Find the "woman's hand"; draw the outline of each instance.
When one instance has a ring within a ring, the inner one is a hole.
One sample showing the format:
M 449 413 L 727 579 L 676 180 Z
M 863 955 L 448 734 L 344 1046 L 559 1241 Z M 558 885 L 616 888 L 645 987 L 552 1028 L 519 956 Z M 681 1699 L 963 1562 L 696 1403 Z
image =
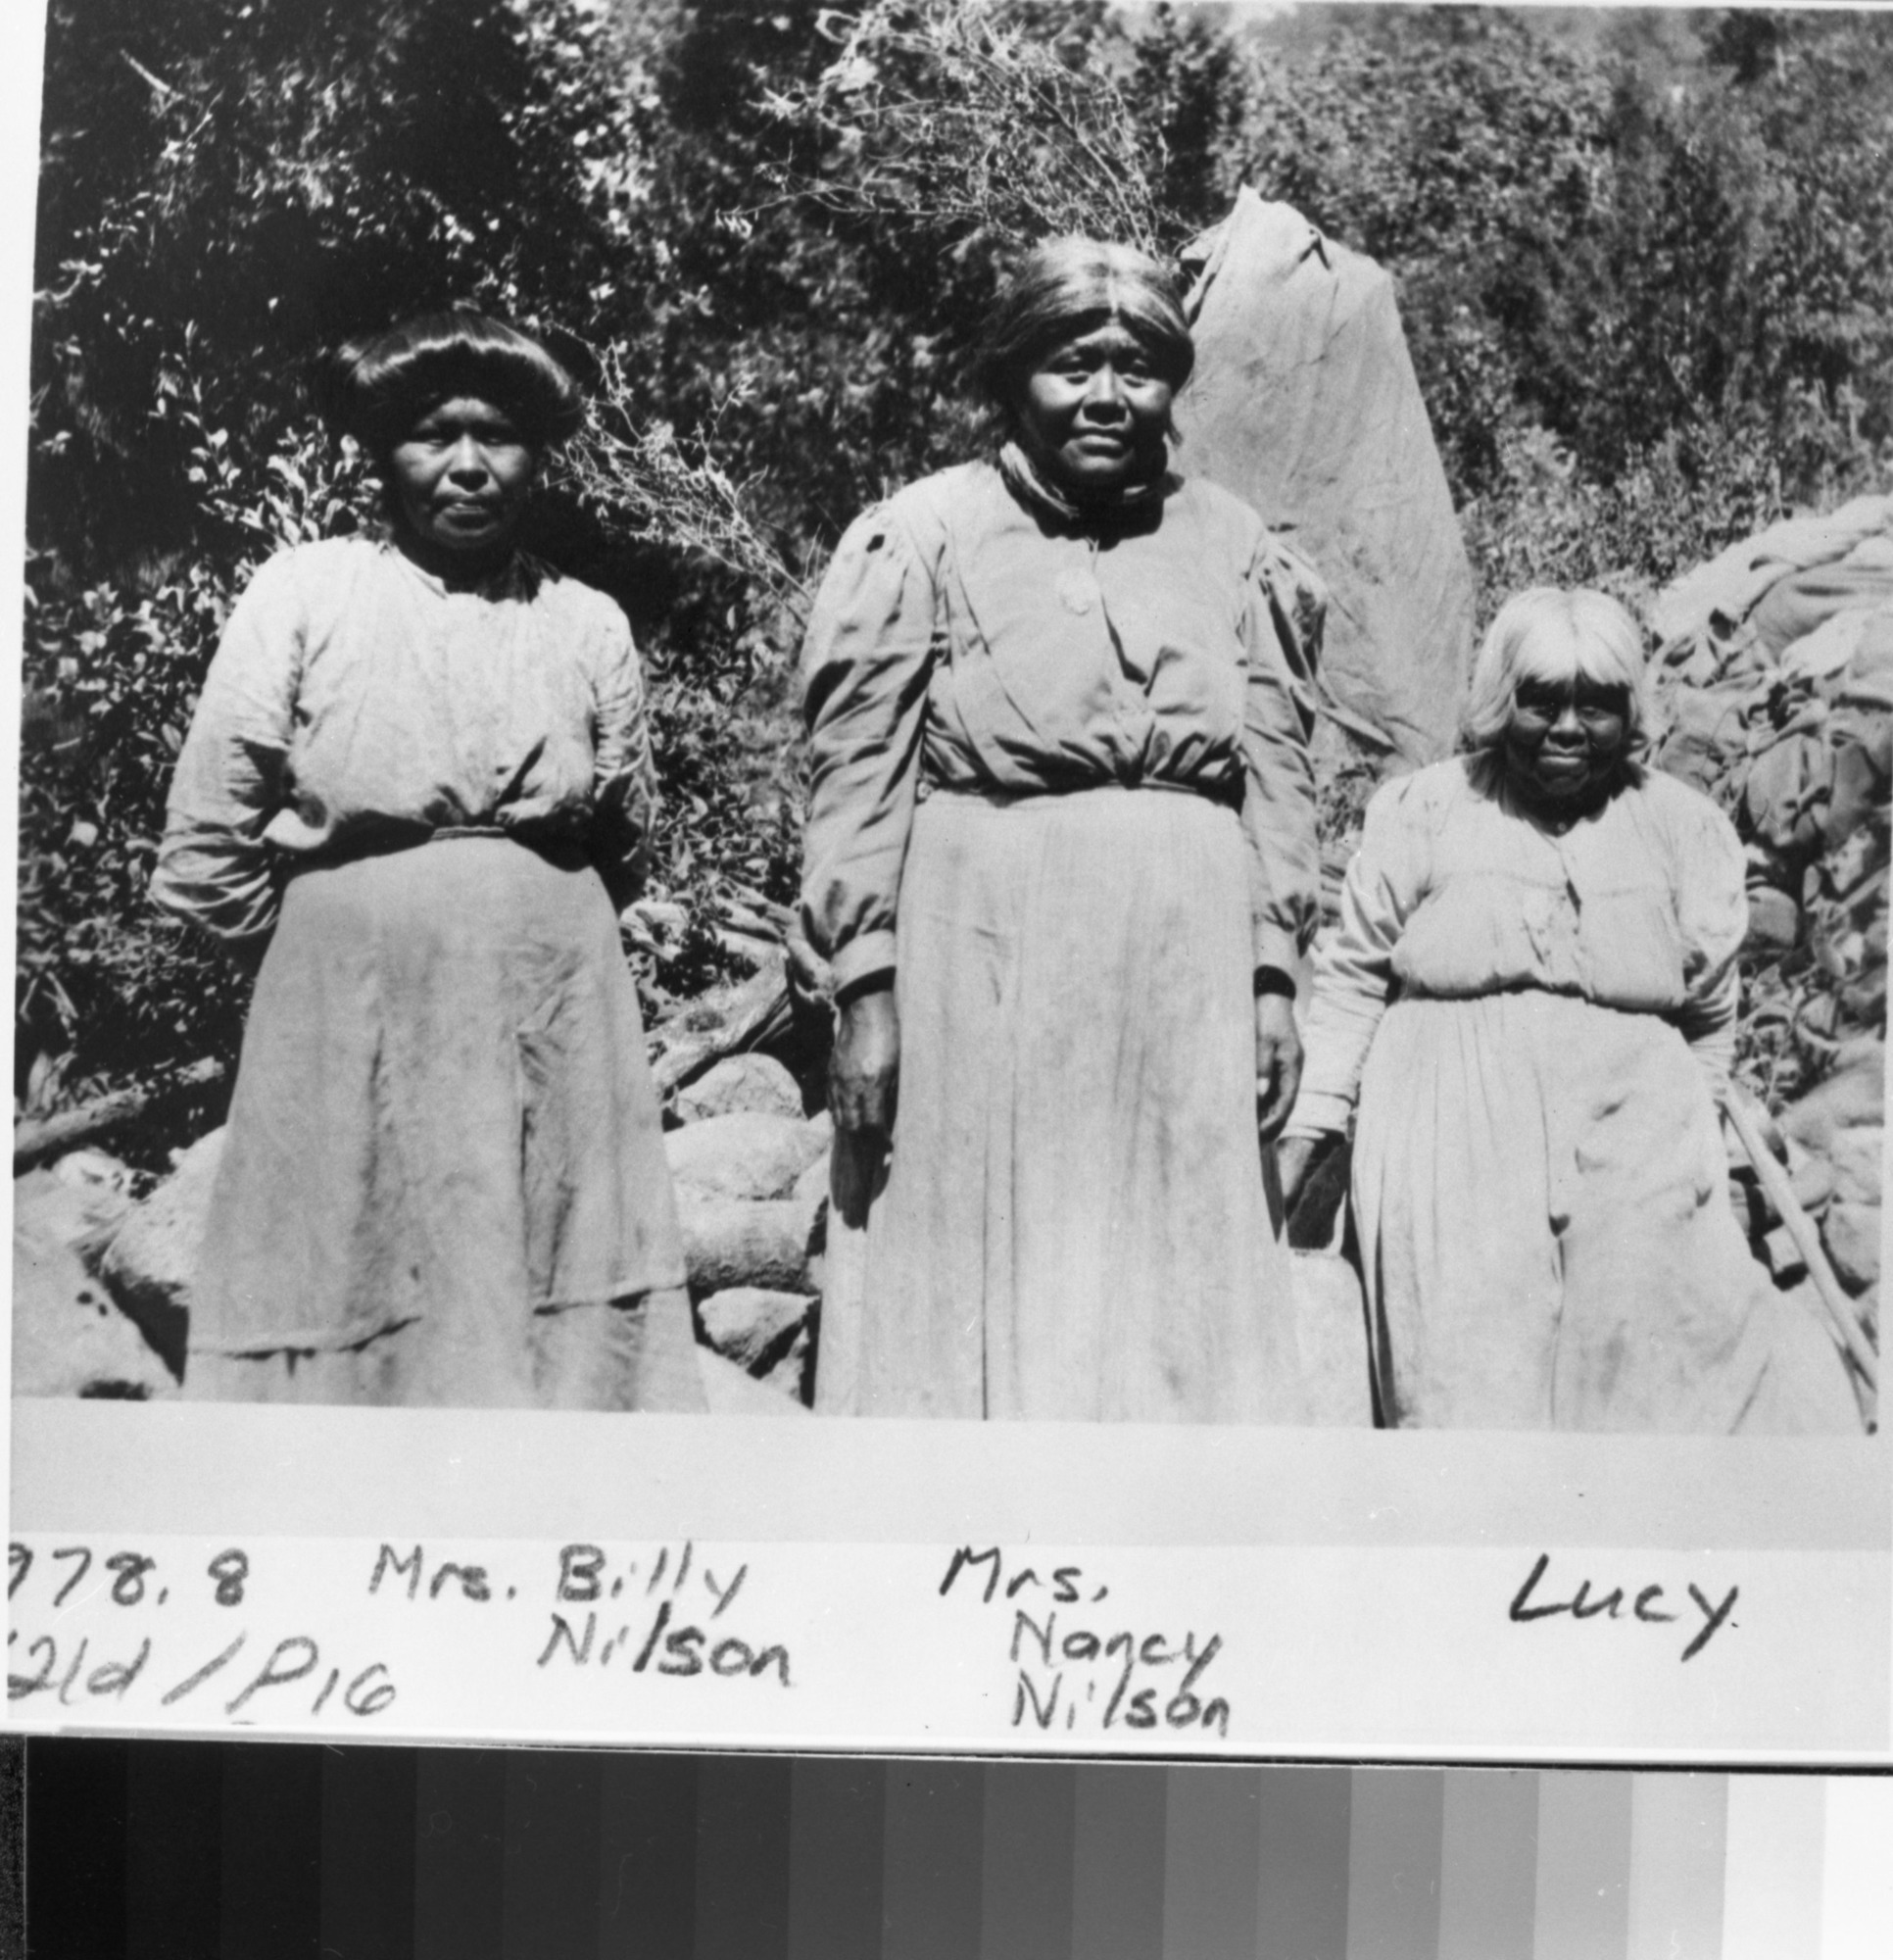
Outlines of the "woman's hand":
M 1292 1110 L 1302 1070 L 1302 1050 L 1293 1020 L 1291 999 L 1277 991 L 1259 992 L 1255 1001 L 1257 1130 L 1262 1143 L 1271 1142 L 1279 1135 Z
M 898 1068 L 899 1036 L 891 977 L 846 999 L 840 1008 L 829 1075 L 830 1106 L 839 1133 L 890 1135 L 893 1127 Z

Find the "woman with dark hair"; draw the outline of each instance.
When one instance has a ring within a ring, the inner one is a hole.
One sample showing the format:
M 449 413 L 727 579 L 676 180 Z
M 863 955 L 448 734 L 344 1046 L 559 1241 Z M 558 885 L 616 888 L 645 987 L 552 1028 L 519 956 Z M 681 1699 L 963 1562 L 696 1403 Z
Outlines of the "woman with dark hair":
M 1690 1432 L 1858 1426 L 1836 1348 L 1797 1305 L 1780 1306 L 1731 1215 L 1717 1110 L 1733 1055 L 1745 906 L 1743 851 L 1731 824 L 1706 796 L 1640 761 L 1647 716 L 1641 632 L 1625 608 L 1599 591 L 1537 588 L 1513 598 L 1496 616 L 1476 662 L 1462 726 L 1463 754 L 1388 784 L 1375 794 L 1344 888 L 1339 932 L 1318 961 L 1301 1091 L 1282 1151 L 1283 1184 L 1291 1197 L 1315 1156 L 1354 1121 L 1352 1187 L 1381 1412 L 1387 1425 Z
M 230 616 L 179 760 L 152 895 L 260 969 L 192 1302 L 186 1395 L 221 1399 L 599 1408 L 702 1407 L 680 1244 L 635 991 L 620 951 L 615 913 L 633 890 L 653 820 L 655 778 L 638 659 L 619 608 L 516 549 L 520 519 L 543 455 L 583 414 L 577 386 L 538 342 L 475 312 L 431 314 L 337 350 L 323 376 L 328 419 L 366 448 L 386 489 L 387 536 L 339 538 L 283 552 L 257 574 Z
M 1002 438 L 997 455 L 914 483 L 856 521 L 842 540 L 816 602 L 803 658 L 813 783 L 802 909 L 810 943 L 832 962 L 839 1005 L 831 1093 L 838 1138 L 816 1406 L 879 1414 L 1151 1420 L 1291 1421 L 1299 1411 L 1286 1251 L 1264 1199 L 1262 1147 L 1288 1113 L 1298 1067 L 1290 977 L 1316 916 L 1311 678 L 1324 603 L 1315 580 L 1239 501 L 1168 468 L 1172 400 L 1192 368 L 1191 338 L 1169 274 L 1130 248 L 1069 238 L 1033 251 L 1000 298 L 980 378 Z

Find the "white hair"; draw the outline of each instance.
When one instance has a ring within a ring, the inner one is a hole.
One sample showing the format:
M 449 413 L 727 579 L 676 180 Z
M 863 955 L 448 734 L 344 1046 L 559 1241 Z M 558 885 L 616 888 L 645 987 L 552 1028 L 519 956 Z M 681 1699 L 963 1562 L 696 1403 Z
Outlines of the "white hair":
M 1460 727 L 1461 748 L 1472 755 L 1489 755 L 1502 747 L 1520 683 L 1532 680 L 1561 686 L 1580 677 L 1598 687 L 1623 690 L 1626 700 L 1626 753 L 1635 756 L 1644 748 L 1650 721 L 1642 634 L 1633 616 L 1619 601 L 1600 591 L 1543 586 L 1529 589 L 1509 599 L 1492 621 L 1475 661 Z

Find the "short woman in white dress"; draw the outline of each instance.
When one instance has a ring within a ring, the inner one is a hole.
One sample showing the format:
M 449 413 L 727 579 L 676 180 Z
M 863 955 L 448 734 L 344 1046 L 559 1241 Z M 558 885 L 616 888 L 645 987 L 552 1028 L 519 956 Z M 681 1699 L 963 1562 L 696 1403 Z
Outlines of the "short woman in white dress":
M 535 341 L 476 313 L 426 315 L 338 351 L 328 375 L 334 423 L 365 445 L 386 486 L 387 534 L 294 547 L 263 566 L 232 612 L 178 763 L 152 896 L 260 968 L 191 1309 L 185 1394 L 221 1399 L 625 1409 L 702 1407 L 681 1247 L 634 985 L 620 951 L 616 908 L 630 897 L 654 817 L 655 777 L 638 658 L 617 605 L 518 550 L 519 519 L 546 447 L 575 426 L 583 406 L 569 376 Z
M 1743 850 L 1729 821 L 1705 795 L 1640 761 L 1647 713 L 1641 635 L 1632 617 L 1606 594 L 1535 588 L 1504 606 L 1478 655 L 1464 724 L 1464 753 L 1383 786 L 1374 797 L 1344 888 L 1339 933 L 1319 958 L 1298 1102 L 1283 1150 L 1284 1183 L 1291 1195 L 1323 1141 L 1353 1127 L 1352 1192 L 1382 1418 L 1392 1425 L 1727 1433 L 1744 1428 L 1858 1427 L 1837 1353 L 1806 1312 L 1777 1302 L 1731 1214 L 1717 1108 L 1733 1057 L 1746 909 Z

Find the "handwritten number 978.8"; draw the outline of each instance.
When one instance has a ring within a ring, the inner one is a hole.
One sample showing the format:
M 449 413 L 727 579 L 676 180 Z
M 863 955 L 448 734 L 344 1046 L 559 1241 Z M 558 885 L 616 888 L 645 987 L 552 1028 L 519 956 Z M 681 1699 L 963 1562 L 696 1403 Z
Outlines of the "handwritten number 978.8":
M 125 1550 L 104 1559 L 104 1568 L 114 1575 L 109 1594 L 116 1604 L 131 1608 L 145 1602 L 148 1591 L 147 1576 L 156 1572 L 158 1561 L 146 1555 Z M 213 1558 L 205 1569 L 214 1583 L 214 1601 L 220 1606 L 241 1605 L 250 1569 L 247 1554 L 233 1547 Z M 54 1609 L 62 1608 L 84 1580 L 94 1563 L 94 1554 L 87 1545 L 57 1547 L 48 1556 L 66 1571 L 52 1601 Z M 10 1599 L 20 1591 L 35 1561 L 35 1552 L 29 1546 L 14 1541 L 9 1547 L 10 1578 L 8 1595 Z

